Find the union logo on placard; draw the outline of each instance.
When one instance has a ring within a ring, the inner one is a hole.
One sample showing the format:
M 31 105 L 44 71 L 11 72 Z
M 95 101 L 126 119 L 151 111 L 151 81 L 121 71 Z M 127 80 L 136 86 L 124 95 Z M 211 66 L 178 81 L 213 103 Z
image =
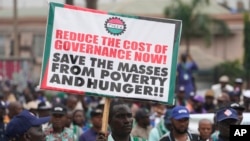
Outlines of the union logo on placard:
M 107 19 L 105 23 L 105 27 L 108 33 L 112 34 L 113 35 L 121 35 L 126 30 L 126 26 L 125 22 L 121 19 L 117 17 L 112 17 L 108 19 Z

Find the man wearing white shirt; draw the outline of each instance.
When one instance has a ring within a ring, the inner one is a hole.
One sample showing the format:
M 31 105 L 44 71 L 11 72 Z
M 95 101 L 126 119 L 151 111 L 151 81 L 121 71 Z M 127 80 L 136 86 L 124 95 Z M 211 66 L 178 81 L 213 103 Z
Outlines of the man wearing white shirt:
M 212 85 L 211 88 L 214 92 L 215 96 L 215 100 L 216 99 L 224 92 L 229 93 L 227 92 L 232 92 L 234 90 L 233 85 L 232 87 L 229 83 L 228 85 L 229 81 L 229 77 L 225 75 L 222 75 L 219 79 L 219 83 L 217 84 Z

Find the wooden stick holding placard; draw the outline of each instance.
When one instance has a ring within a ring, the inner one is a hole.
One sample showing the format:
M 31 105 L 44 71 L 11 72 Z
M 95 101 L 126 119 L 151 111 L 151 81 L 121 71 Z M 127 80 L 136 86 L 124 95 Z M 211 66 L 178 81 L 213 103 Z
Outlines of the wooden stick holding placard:
M 105 133 L 107 133 L 108 123 L 109 111 L 111 100 L 111 98 L 107 98 L 106 96 L 105 101 L 103 113 L 102 122 L 102 127 L 101 131 Z

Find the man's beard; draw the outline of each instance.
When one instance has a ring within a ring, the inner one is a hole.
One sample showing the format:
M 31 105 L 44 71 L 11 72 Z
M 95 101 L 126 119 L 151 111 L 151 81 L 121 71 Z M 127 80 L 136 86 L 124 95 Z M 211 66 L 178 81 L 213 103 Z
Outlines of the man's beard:
M 179 134 L 183 134 L 187 133 L 188 129 L 187 127 L 185 130 L 181 130 L 177 129 L 175 125 L 173 124 L 172 126 L 175 131 Z

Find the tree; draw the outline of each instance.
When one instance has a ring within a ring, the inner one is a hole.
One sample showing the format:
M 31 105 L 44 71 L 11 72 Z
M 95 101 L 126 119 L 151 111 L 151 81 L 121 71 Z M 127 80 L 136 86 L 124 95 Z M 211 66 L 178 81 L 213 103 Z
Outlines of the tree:
M 97 1 L 99 0 L 85 0 L 86 2 L 86 7 L 92 9 L 97 9 Z
M 247 83 L 247 88 L 250 89 L 250 24 L 249 13 L 246 12 L 244 15 L 244 55 L 243 64 L 245 71 L 245 79 Z
M 65 3 L 70 5 L 74 5 L 74 0 L 65 0 Z
M 212 35 L 212 28 L 216 28 L 216 30 L 219 30 L 226 35 L 227 34 L 229 33 L 229 30 L 227 26 L 223 21 L 216 19 L 211 18 L 209 15 L 201 12 L 202 7 L 206 6 L 209 4 L 209 0 L 192 0 L 190 3 L 184 2 L 181 0 L 176 0 L 171 2 L 173 3 L 165 9 L 165 16 L 168 18 L 177 19 L 182 20 L 182 37 L 185 41 L 186 48 L 186 52 L 189 53 L 190 49 L 190 41 L 192 37 L 203 37 L 208 47 L 211 43 Z
M 97 1 L 99 0 L 85 0 L 86 4 L 86 7 L 92 9 L 97 9 Z M 74 5 L 74 0 L 65 0 L 66 5 L 67 4 Z

